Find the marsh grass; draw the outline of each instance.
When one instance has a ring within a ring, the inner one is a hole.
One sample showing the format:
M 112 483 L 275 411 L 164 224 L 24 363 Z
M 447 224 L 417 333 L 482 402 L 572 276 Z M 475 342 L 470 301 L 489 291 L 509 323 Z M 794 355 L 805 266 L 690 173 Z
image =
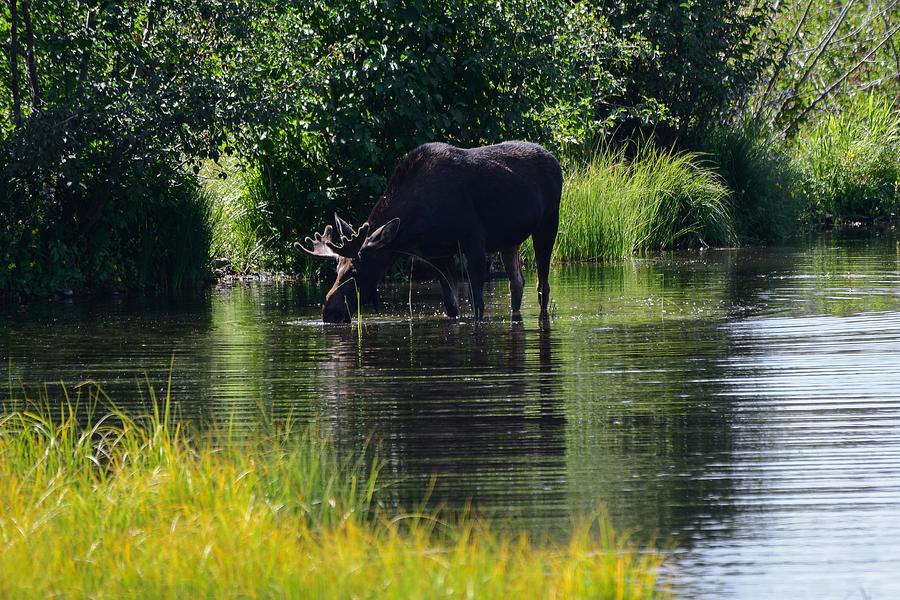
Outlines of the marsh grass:
M 877 217 L 900 213 L 900 114 L 892 101 L 870 95 L 861 97 L 838 114 L 829 114 L 799 133 L 795 153 L 795 165 L 801 176 L 809 217 L 829 213 L 839 218 L 862 216 Z
M 714 128 L 706 138 L 703 145 L 707 154 L 705 158 L 718 172 L 729 189 L 728 204 L 736 236 L 743 241 L 754 242 L 767 242 L 783 240 L 795 232 L 802 203 L 798 177 L 792 165 L 790 154 L 784 143 L 775 139 L 765 131 L 750 122 Z
M 728 191 L 719 177 L 711 170 L 702 166 L 698 155 L 658 149 L 645 143 L 629 155 L 623 150 L 600 149 L 588 161 L 576 163 L 568 167 L 561 202 L 560 223 L 554 257 L 562 262 L 616 259 L 656 250 L 732 243 L 733 235 L 726 203 Z
M 213 231 L 211 250 L 213 256 L 229 258 L 238 274 L 271 267 L 275 262 L 273 244 L 276 234 L 270 223 L 266 208 L 265 192 L 261 177 L 250 171 L 236 159 L 223 159 L 220 165 L 209 161 L 201 171 L 200 176 L 205 193 L 212 199 L 211 208 Z
M 661 558 L 656 552 L 639 552 L 601 519 L 577 528 L 566 544 L 539 543 L 526 537 L 494 532 L 488 522 L 467 516 L 452 518 L 421 510 L 407 514 L 379 505 L 378 461 L 339 458 L 327 437 L 315 427 L 271 426 L 258 436 L 236 438 L 229 428 L 203 435 L 177 419 L 169 398 L 155 399 L 145 415 L 133 418 L 111 406 L 95 386 L 84 386 L 52 407 L 47 395 L 5 413 L 0 427 L 0 597 L 158 598 L 163 597 L 419 598 L 647 598 L 667 594 L 656 590 Z M 102 402 L 107 408 L 102 413 L 94 409 Z

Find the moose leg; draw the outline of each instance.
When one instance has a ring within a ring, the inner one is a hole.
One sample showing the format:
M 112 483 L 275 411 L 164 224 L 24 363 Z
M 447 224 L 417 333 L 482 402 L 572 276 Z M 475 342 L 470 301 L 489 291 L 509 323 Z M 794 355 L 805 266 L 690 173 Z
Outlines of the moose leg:
M 470 240 L 462 249 L 466 259 L 466 269 L 470 286 L 470 290 L 476 321 L 482 320 L 484 312 L 483 286 L 487 276 L 487 258 L 483 240 Z
M 509 280 L 511 311 L 514 315 L 520 313 L 524 287 L 524 276 L 522 271 L 518 245 L 501 251 L 501 258 Z
M 538 283 L 537 284 L 538 298 L 540 306 L 540 315 L 541 319 L 547 319 L 549 316 L 548 309 L 550 293 L 549 278 L 549 273 L 553 247 L 556 235 L 556 224 L 554 222 L 549 234 L 545 231 L 535 232 L 532 237 L 535 254 L 537 275 Z
M 432 260 L 432 264 L 436 272 L 441 286 L 445 311 L 448 317 L 455 318 L 459 316 L 459 303 L 457 290 L 456 267 L 452 256 L 444 258 Z

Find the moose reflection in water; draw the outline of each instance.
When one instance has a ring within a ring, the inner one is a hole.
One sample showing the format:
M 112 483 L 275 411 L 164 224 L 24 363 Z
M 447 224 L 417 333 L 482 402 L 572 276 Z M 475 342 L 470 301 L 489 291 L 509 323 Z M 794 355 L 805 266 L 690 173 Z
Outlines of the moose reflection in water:
M 340 327 L 325 327 L 328 358 L 319 364 L 317 377 L 322 390 L 320 414 L 337 442 L 349 448 L 358 447 L 373 437 L 381 442 L 381 455 L 386 461 L 386 480 L 401 481 L 396 502 L 408 506 L 421 500 L 423 491 L 436 473 L 433 500 L 459 505 L 476 496 L 481 501 L 492 497 L 512 506 L 530 504 L 529 511 L 547 510 L 564 500 L 565 436 L 565 421 L 560 396 L 560 374 L 554 350 L 557 340 L 549 327 L 526 331 L 523 321 L 514 321 L 473 327 L 464 323 L 447 323 L 438 353 L 428 351 L 428 340 L 417 339 L 417 329 L 390 325 L 366 325 L 362 347 L 355 331 Z
M 331 225 L 295 247 L 314 257 L 337 260 L 337 277 L 327 294 L 321 311 L 325 323 L 349 323 L 359 301 L 377 303 L 377 285 L 398 257 L 411 254 L 424 257 L 436 272 L 441 284 L 446 315 L 453 317 L 460 315 L 453 257 L 463 255 L 476 321 L 484 317 L 483 286 L 487 278 L 487 253 L 500 252 L 510 284 L 511 312 L 519 314 L 525 284 L 518 248 L 530 235 L 533 242 L 538 283 L 538 295 L 542 318 L 548 317 L 550 260 L 557 233 L 563 173 L 555 157 L 539 145 L 523 142 L 505 143 L 466 150 L 437 142 L 417 147 L 399 162 L 382 196 L 358 230 L 335 214 L 335 224 L 341 243 L 333 243 Z

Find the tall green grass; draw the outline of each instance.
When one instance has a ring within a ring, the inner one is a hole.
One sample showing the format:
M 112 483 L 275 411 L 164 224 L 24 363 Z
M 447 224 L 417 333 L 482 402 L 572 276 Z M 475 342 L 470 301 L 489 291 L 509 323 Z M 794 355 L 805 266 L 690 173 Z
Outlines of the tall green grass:
M 839 218 L 863 216 L 874 217 L 900 214 L 900 114 L 892 101 L 869 95 L 861 98 L 838 114 L 829 114 L 811 126 L 802 130 L 798 136 L 795 154 L 795 165 L 802 178 L 802 190 L 807 202 L 807 212 L 813 217 L 827 212 Z
M 273 242 L 276 234 L 266 207 L 266 197 L 261 189 L 262 181 L 258 174 L 248 168 L 236 159 L 226 159 L 219 164 L 207 163 L 201 171 L 200 176 L 204 190 L 212 199 L 212 212 L 213 232 L 211 250 L 213 256 L 229 258 L 236 272 L 244 273 L 273 267 L 276 262 Z
M 191 178 L 185 176 L 180 185 L 161 192 L 152 202 L 147 202 L 145 207 L 135 219 L 128 237 L 122 235 L 124 274 L 121 279 L 126 283 L 129 279 L 147 287 L 177 291 L 183 291 L 199 287 L 208 280 L 210 269 L 210 249 L 215 227 L 214 199 Z
M 735 126 L 722 126 L 713 130 L 704 141 L 703 148 L 729 190 L 728 205 L 737 237 L 743 241 L 756 242 L 780 241 L 796 232 L 801 201 L 802 191 L 799 187 L 799 179 L 792 165 L 791 157 L 784 144 L 773 139 L 764 131 L 749 122 Z
M 701 166 L 699 155 L 659 149 L 649 144 L 643 144 L 630 156 L 623 150 L 601 149 L 585 163 L 576 164 L 568 169 L 561 202 L 559 230 L 554 258 L 561 261 L 575 261 L 617 259 L 648 251 L 705 245 L 730 244 L 734 238 L 726 202 L 729 190 L 712 170 Z
M 443 519 L 434 512 L 405 513 L 379 504 L 378 462 L 339 459 L 327 437 L 315 428 L 273 427 L 253 437 L 198 434 L 172 416 L 168 400 L 154 404 L 146 416 L 133 418 L 117 410 L 85 417 L 84 402 L 98 399 L 89 391 L 81 398 L 70 398 L 51 409 L 48 401 L 9 413 L 0 422 L 0 597 L 158 598 L 162 597 L 385 598 L 648 598 L 669 595 L 656 590 L 661 558 L 656 552 L 640 552 L 601 521 L 578 528 L 566 544 L 537 543 L 523 536 L 494 532 L 488 522 L 472 518 Z

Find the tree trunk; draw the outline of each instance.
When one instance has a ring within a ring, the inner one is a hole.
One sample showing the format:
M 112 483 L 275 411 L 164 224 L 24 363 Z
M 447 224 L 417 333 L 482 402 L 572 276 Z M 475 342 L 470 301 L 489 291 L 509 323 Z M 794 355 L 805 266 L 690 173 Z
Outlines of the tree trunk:
M 22 15 L 25 28 L 26 63 L 32 94 L 32 108 L 36 111 L 41 108 L 41 97 L 34 55 L 34 35 L 30 12 L 30 0 L 22 0 Z
M 22 119 L 21 102 L 19 87 L 18 56 L 19 52 L 18 39 L 18 25 L 17 0 L 8 0 L 11 20 L 10 25 L 10 69 L 11 89 L 13 105 L 13 115 L 16 126 L 21 126 Z

